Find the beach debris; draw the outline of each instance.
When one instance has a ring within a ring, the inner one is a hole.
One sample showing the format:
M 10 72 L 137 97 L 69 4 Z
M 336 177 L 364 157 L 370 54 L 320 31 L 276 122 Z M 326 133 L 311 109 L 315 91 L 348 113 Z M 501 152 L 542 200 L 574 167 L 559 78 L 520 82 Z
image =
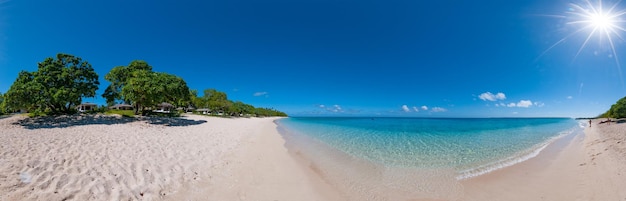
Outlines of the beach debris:
M 32 176 L 28 173 L 24 172 L 21 172 L 19 176 L 20 176 L 20 181 L 23 183 L 27 184 L 31 183 Z

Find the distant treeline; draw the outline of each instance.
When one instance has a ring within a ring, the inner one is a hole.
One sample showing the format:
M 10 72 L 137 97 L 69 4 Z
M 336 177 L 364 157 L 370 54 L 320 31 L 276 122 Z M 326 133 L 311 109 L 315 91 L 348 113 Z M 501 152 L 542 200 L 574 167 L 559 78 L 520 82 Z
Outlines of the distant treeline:
M 259 108 L 237 101 L 228 100 L 226 93 L 211 89 L 204 90 L 203 96 L 197 96 L 197 90 L 190 90 L 184 80 L 176 75 L 160 72 L 154 72 L 147 62 L 139 60 L 134 60 L 127 66 L 118 66 L 113 68 L 104 78 L 111 83 L 105 90 L 103 96 L 109 106 L 119 103 L 125 103 L 133 106 L 135 114 L 145 114 L 149 108 L 153 108 L 162 103 L 169 103 L 177 107 L 185 108 L 185 110 L 203 108 L 208 109 L 209 113 L 218 113 L 233 116 L 288 116 L 283 112 L 269 108 Z M 70 114 L 76 112 L 75 107 L 79 105 L 84 97 L 95 97 L 99 86 L 98 76 L 90 64 L 78 57 L 60 53 L 54 58 L 47 58 L 42 62 L 38 63 L 38 70 L 33 72 L 21 71 L 9 90 L 4 94 L 0 93 L 0 114 L 22 110 L 28 111 L 32 113 L 53 115 L 58 114 Z

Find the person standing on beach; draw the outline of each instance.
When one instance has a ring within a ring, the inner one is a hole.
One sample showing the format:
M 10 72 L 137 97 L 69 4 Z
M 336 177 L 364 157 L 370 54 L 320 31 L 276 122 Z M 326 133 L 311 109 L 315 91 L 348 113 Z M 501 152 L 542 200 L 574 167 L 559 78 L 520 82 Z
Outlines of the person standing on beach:
M 591 127 L 592 123 L 592 121 L 593 120 L 589 119 L 589 127 Z

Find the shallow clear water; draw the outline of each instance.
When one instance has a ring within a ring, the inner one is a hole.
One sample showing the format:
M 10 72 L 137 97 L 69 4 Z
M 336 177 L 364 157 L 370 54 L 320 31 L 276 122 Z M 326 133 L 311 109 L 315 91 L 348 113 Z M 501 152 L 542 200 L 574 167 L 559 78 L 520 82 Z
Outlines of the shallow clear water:
M 332 118 L 308 117 L 306 118 L 286 118 L 277 122 L 283 130 L 291 135 L 300 136 L 306 138 L 292 138 L 287 140 L 312 140 L 353 157 L 379 165 L 386 168 L 394 168 L 430 170 L 442 169 L 453 170 L 457 179 L 462 179 L 486 173 L 493 170 L 520 162 L 534 156 L 549 143 L 561 136 L 574 132 L 579 126 L 576 120 L 565 118 L 488 118 L 482 119 L 462 118 L 458 119 L 450 118 L 431 119 L 427 118 Z M 307 152 L 318 152 L 320 147 L 307 150 Z

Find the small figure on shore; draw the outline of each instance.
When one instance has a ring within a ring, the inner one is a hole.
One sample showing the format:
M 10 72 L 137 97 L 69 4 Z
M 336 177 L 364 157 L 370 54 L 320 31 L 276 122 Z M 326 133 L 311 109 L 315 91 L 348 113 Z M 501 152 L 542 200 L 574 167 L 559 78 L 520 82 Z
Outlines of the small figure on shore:
M 593 120 L 589 119 L 589 127 L 591 127 L 592 123 L 592 121 Z

